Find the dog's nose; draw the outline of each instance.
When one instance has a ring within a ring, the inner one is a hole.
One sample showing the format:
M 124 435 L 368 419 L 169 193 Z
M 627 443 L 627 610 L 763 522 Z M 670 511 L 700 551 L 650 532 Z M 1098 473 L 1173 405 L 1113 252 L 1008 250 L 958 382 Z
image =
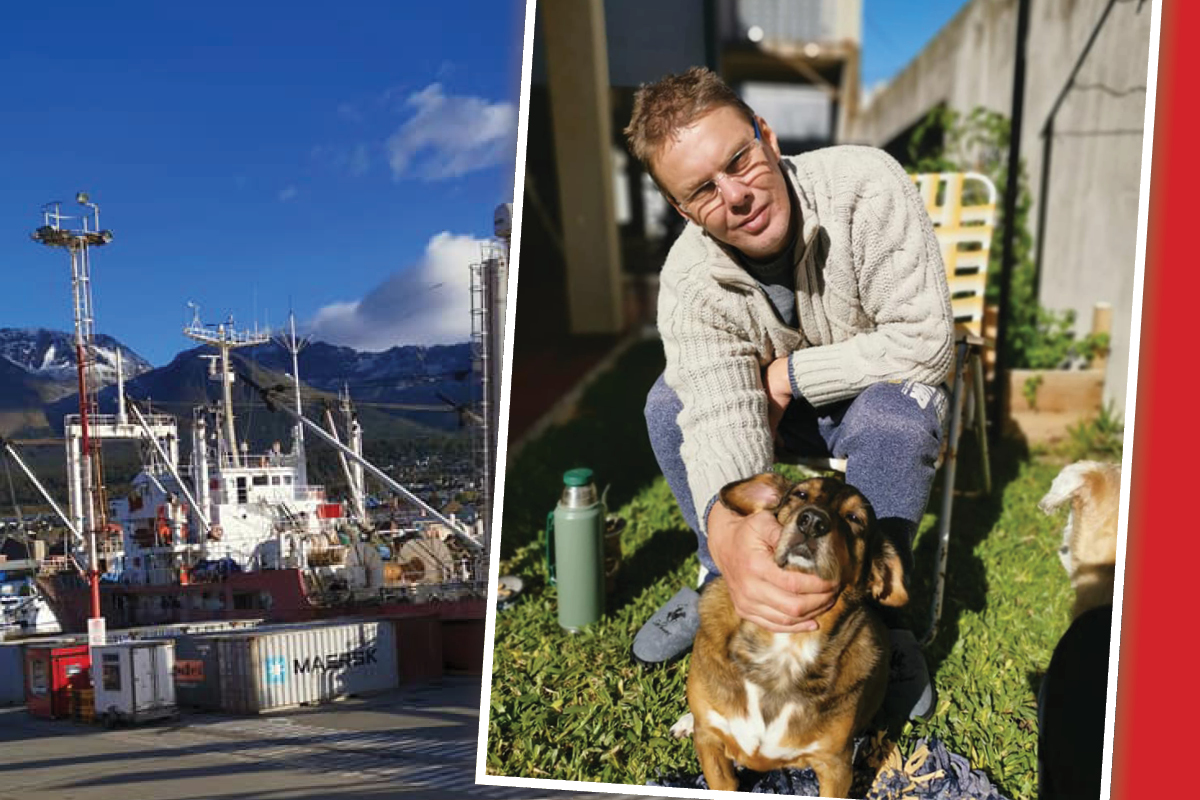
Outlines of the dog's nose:
M 805 537 L 816 538 L 830 533 L 832 523 L 828 513 L 819 508 L 807 508 L 801 512 L 797 521 L 797 528 Z

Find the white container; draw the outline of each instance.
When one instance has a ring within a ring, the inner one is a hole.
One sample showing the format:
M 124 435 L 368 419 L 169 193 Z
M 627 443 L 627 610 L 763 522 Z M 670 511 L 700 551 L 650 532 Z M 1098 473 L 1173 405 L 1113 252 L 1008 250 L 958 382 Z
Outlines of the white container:
M 221 706 L 227 712 L 252 714 L 280 707 L 326 702 L 345 695 L 366 693 L 397 687 L 399 683 L 394 628 L 389 622 L 358 621 L 354 622 L 322 623 L 254 630 L 238 634 L 211 636 L 217 641 Z
M 95 696 L 96 718 L 111 725 L 120 722 L 140 723 L 148 720 L 171 716 L 177 713 L 173 675 L 174 665 L 174 641 L 168 640 L 137 640 L 92 647 L 93 684 Z

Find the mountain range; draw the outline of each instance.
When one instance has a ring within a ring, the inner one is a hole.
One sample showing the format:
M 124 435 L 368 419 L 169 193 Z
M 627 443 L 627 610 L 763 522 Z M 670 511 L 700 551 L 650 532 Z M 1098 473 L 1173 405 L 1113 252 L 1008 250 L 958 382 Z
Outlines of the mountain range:
M 476 400 L 470 343 L 428 347 L 400 346 L 381 352 L 363 352 L 322 342 L 312 342 L 299 351 L 298 362 L 306 413 L 311 417 L 344 388 L 349 390 L 366 430 L 371 431 L 366 418 L 388 430 L 392 419 L 447 432 L 457 430 L 462 423 L 454 409 Z M 61 433 L 62 417 L 77 408 L 77 368 L 73 335 L 55 330 L 0 328 L 0 436 L 34 436 Z M 186 429 L 193 407 L 216 401 L 221 384 L 209 375 L 215 349 L 204 345 L 179 352 L 166 366 L 155 368 L 128 347 L 109 336 L 96 335 L 96 363 L 101 411 L 109 414 L 116 408 L 116 352 L 120 352 L 127 396 L 150 402 L 155 409 L 175 415 Z M 265 385 L 286 386 L 291 398 L 292 355 L 275 341 L 233 351 L 235 369 Z M 235 398 L 235 407 L 263 406 L 256 394 L 243 385 Z M 413 410 L 412 406 L 442 406 L 446 411 Z
M 0 361 L 17 368 L 29 377 L 24 385 L 35 390 L 43 399 L 52 400 L 75 392 L 77 388 L 77 362 L 74 335 L 65 332 L 41 329 L 0 328 Z M 152 370 L 152 365 L 129 348 L 109 336 L 101 334 L 94 337 L 95 366 L 94 373 L 103 386 L 116 382 L 118 351 L 122 362 L 121 369 L 125 376 L 132 377 Z M 0 404 L 4 403 L 4 393 L 0 392 Z M 18 374 L 8 371 L 4 377 Z

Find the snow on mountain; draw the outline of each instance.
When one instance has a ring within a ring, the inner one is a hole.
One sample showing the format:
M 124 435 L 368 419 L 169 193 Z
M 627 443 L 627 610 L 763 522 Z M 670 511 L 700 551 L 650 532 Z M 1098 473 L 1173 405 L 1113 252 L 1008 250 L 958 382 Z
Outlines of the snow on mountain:
M 77 374 L 76 350 L 72 333 L 40 329 L 0 328 L 0 357 L 36 378 L 73 385 Z M 101 385 L 115 384 L 117 372 L 117 354 L 119 350 L 124 374 L 128 379 L 153 369 L 152 365 L 129 348 L 106 334 L 98 334 L 95 338 L 95 377 Z

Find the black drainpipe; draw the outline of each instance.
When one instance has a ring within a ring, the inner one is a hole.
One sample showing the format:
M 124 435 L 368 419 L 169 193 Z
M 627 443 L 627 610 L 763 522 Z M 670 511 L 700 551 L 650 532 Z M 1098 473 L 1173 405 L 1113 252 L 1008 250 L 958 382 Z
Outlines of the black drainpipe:
M 995 374 L 991 414 L 993 425 L 991 433 L 994 442 L 1003 426 L 1003 392 L 1001 388 L 1005 375 L 1004 345 L 1007 333 L 1007 322 L 1013 267 L 1016 206 L 1019 188 L 1020 144 L 1023 116 L 1027 38 L 1029 20 L 1030 0 L 1019 0 L 1013 80 L 1010 138 L 1003 218 L 1004 223 L 998 323 L 997 328 Z

